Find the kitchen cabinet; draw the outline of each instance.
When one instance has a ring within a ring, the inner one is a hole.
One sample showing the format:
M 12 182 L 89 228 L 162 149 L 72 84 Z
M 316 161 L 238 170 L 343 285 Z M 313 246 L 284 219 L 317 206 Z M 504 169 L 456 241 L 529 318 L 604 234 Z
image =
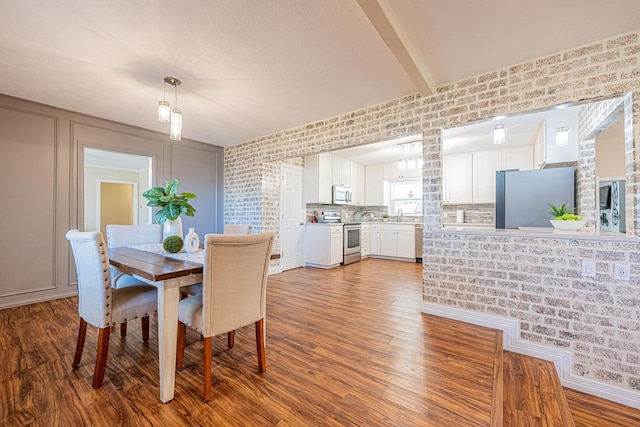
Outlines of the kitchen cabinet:
M 495 203 L 495 172 L 501 170 L 510 169 L 529 170 L 533 169 L 533 148 L 530 144 L 507 148 L 455 154 L 444 156 L 444 203 L 455 204 L 482 203 Z
M 352 199 L 352 204 L 361 206 L 365 204 L 365 167 L 362 165 L 351 161 L 351 177 Z
M 348 187 L 352 187 L 351 176 L 351 161 L 332 154 L 332 185 L 335 185 Z
M 383 166 L 383 179 L 388 180 L 398 179 L 413 178 L 420 178 L 422 175 L 422 169 L 407 169 L 402 171 L 398 169 L 398 163 L 396 160 L 395 162 L 385 163 Z
M 304 249 L 305 265 L 320 268 L 332 268 L 338 266 L 343 260 L 343 247 L 344 243 L 343 236 L 343 224 L 306 224 L 304 231 Z
M 473 203 L 473 177 L 472 173 L 473 167 L 473 157 L 472 153 L 462 153 L 458 154 L 444 155 L 443 198 L 444 203 L 460 204 Z
M 408 258 L 415 262 L 415 224 L 382 224 L 380 236 L 380 251 L 382 256 L 398 258 Z
M 473 153 L 472 188 L 472 199 L 474 203 L 494 203 L 496 191 L 495 176 L 497 170 L 502 170 L 502 150 L 490 150 Z
M 381 255 L 381 232 L 382 224 L 370 224 L 370 255 Z
M 330 204 L 332 201 L 332 155 L 328 153 L 318 153 L 320 154 L 310 155 L 305 157 L 304 177 L 303 187 L 305 203 L 321 203 Z
M 374 256 L 394 258 L 401 258 L 415 261 L 415 224 L 409 223 L 405 224 L 399 223 L 381 223 L 373 224 L 370 224 L 370 237 L 369 235 L 370 250 L 369 255 Z
M 370 225 L 362 223 L 361 226 L 361 255 L 364 259 L 364 257 L 368 257 L 370 253 Z
M 566 113 L 550 117 L 543 121 L 536 136 L 535 145 L 535 167 L 538 169 L 544 168 L 547 164 L 562 163 L 571 163 L 577 161 L 579 152 L 578 137 L 578 124 L 577 111 L 570 109 Z M 568 139 L 565 145 L 558 145 L 557 136 L 557 132 L 564 129 L 568 134 Z
M 365 168 L 365 205 L 370 206 L 384 206 L 384 188 L 383 169 L 383 165 L 379 164 L 380 165 L 367 165 Z

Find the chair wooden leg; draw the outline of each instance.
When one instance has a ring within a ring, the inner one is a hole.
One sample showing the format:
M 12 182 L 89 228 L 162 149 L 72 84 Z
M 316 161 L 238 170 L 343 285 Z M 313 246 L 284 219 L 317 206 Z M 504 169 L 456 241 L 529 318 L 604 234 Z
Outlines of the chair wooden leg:
M 149 316 L 145 316 L 141 318 L 141 324 L 142 328 L 143 342 L 148 342 L 149 338 L 150 321 Z
M 98 344 L 96 361 L 93 379 L 92 388 L 98 388 L 102 385 L 104 377 L 106 366 L 108 352 L 110 331 L 110 327 L 109 326 L 99 329 Z
M 186 343 L 186 331 L 187 325 L 179 321 L 178 324 L 177 347 L 176 356 L 176 369 L 178 370 L 182 369 L 184 360 L 184 354 Z
M 212 376 L 211 372 L 212 356 L 212 337 L 207 337 L 203 339 L 204 351 L 204 374 L 203 397 L 204 401 L 207 402 L 211 399 L 211 388 Z
M 121 337 L 126 337 L 127 329 L 127 324 L 126 322 L 122 322 L 120 326 L 120 333 Z
M 235 330 L 233 331 L 229 331 L 228 334 L 228 348 L 231 349 L 234 347 L 235 339 Z
M 264 338 L 264 319 L 260 319 L 259 321 L 255 322 L 258 362 L 259 371 L 263 373 L 266 369 L 265 341 Z
M 83 351 L 86 335 L 87 323 L 84 319 L 80 318 L 79 328 L 76 348 L 72 366 L 75 370 L 79 365 Z

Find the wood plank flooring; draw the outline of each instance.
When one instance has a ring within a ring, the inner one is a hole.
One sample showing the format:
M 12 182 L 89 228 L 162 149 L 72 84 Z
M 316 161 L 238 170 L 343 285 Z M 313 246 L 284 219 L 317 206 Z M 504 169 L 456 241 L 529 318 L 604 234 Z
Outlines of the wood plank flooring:
M 152 317 L 150 342 L 142 344 L 139 320 L 130 323 L 126 339 L 112 332 L 104 385 L 96 391 L 90 387 L 97 342 L 97 329 L 90 327 L 80 368 L 74 371 L 71 367 L 77 330 L 77 298 L 71 298 L 0 310 L 0 426 L 71 426 L 93 425 L 154 426 L 177 425 L 239 426 L 487 426 L 490 422 L 497 331 L 421 314 L 422 265 L 413 263 L 368 259 L 348 266 L 330 270 L 302 268 L 268 277 L 266 372 L 258 373 L 253 326 L 237 331 L 235 348 L 228 350 L 225 336 L 215 338 L 213 353 L 213 400 L 202 403 L 202 343 L 192 330 L 188 330 L 184 369 L 176 373 L 176 399 L 166 404 L 160 404 L 158 387 L 157 322 Z M 617 408 L 619 421 L 633 410 Z

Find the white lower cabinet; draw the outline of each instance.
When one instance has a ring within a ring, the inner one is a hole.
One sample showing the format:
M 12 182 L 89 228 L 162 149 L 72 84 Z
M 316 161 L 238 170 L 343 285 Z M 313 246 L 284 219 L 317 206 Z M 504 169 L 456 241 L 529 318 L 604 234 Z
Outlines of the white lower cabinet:
M 371 245 L 370 255 L 394 258 L 405 258 L 415 262 L 415 224 L 402 224 L 385 223 L 381 224 L 371 224 L 370 246 Z
M 381 255 L 381 224 L 370 224 L 370 255 Z
M 370 224 L 362 224 L 361 227 L 361 257 L 368 257 L 370 253 Z
M 341 264 L 343 260 L 343 247 L 344 243 L 343 236 L 343 224 L 306 224 L 304 231 L 304 249 L 305 265 L 314 267 L 325 268 L 332 268 Z

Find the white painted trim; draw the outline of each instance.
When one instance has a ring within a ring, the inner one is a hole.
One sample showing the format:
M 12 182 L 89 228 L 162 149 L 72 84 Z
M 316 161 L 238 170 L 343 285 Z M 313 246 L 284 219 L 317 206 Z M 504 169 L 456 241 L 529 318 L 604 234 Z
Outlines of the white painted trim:
M 74 296 L 78 294 L 77 290 L 72 290 L 74 291 L 53 295 L 54 296 L 39 297 L 24 299 L 18 301 L 14 301 L 0 304 L 0 310 L 13 307 L 21 306 L 60 299 L 69 297 Z M 7 297 L 2 299 L 8 299 Z M 35 291 L 38 292 L 43 292 L 41 291 Z
M 553 362 L 555 366 L 562 385 L 569 388 L 635 408 L 640 410 L 640 392 L 636 392 L 572 374 L 572 355 L 569 351 L 520 340 L 520 326 L 517 320 L 498 316 L 429 303 L 423 301 L 421 311 L 423 313 L 460 321 L 503 331 L 503 346 L 505 350 Z

